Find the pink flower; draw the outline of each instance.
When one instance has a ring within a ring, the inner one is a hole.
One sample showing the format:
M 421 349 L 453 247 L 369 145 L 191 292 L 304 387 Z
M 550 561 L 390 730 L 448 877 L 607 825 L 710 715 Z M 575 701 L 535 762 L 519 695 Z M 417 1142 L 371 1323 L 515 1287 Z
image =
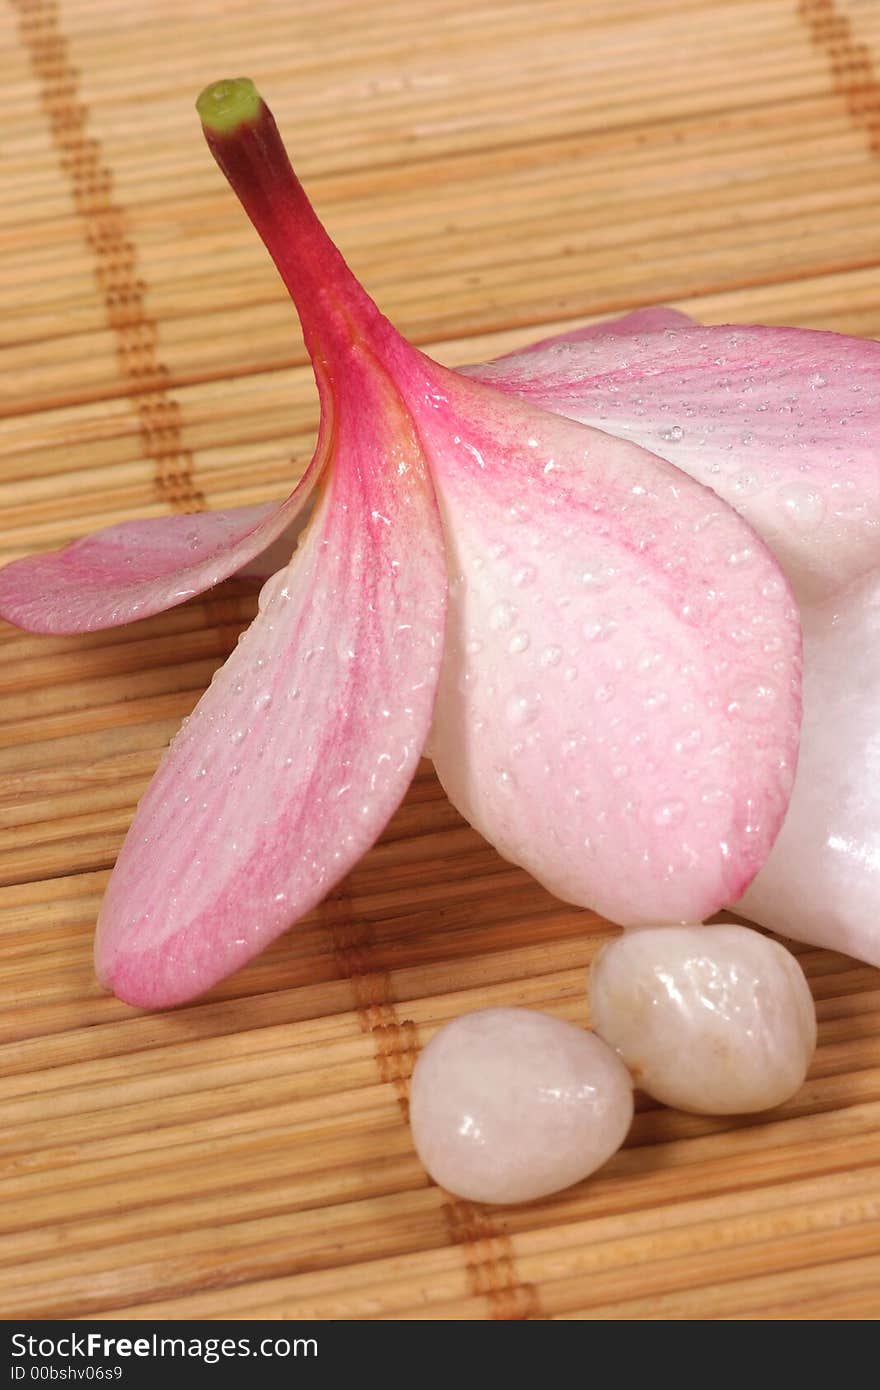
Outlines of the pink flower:
M 245 80 L 209 87 L 199 104 L 209 144 L 273 257 L 296 303 L 320 391 L 322 419 L 315 455 L 302 482 L 282 505 L 124 524 L 0 572 L 0 613 L 35 632 L 85 632 L 161 612 L 243 568 L 314 508 L 292 559 L 263 588 L 258 616 L 175 739 L 140 804 L 108 888 L 98 928 L 97 969 L 103 981 L 128 1002 L 161 1007 L 191 998 L 240 965 L 315 905 L 376 839 L 403 796 L 428 738 L 438 773 L 456 807 L 501 850 L 558 894 L 624 923 L 700 920 L 741 895 L 770 852 L 791 795 L 798 744 L 800 627 L 786 572 L 802 596 L 820 595 L 877 564 L 880 511 L 878 344 L 782 328 L 700 328 L 672 310 L 647 310 L 458 374 L 442 368 L 400 338 L 355 280 L 321 226 L 290 168 L 271 115 Z

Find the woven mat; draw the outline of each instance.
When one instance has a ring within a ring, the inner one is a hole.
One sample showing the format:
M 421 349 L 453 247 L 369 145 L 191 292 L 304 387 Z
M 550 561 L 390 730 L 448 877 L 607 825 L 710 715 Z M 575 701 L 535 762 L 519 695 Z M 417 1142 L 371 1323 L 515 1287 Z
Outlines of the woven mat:
M 317 403 L 295 318 L 270 264 L 207 155 L 191 103 L 205 81 L 244 70 L 266 91 L 314 199 L 368 288 L 408 335 L 449 363 L 478 360 L 566 324 L 664 299 L 712 321 L 791 323 L 880 337 L 880 9 L 874 0 L 386 0 L 3 0 L 4 106 L 0 211 L 0 484 L 3 560 L 125 518 L 279 497 L 310 455 Z M 0 714 L 0 1316 L 520 1318 L 858 1318 L 880 1313 L 880 974 L 823 951 L 800 952 L 819 1004 L 820 1046 L 807 1086 L 788 1105 L 760 1120 L 704 1120 L 641 1103 L 629 1144 L 597 1178 L 552 1200 L 509 1211 L 455 1201 L 429 1183 L 413 1154 L 406 1122 L 407 1082 L 418 1049 L 444 1019 L 486 1004 L 525 1004 L 584 1022 L 584 972 L 607 926 L 552 899 L 460 822 L 426 764 L 382 841 L 318 911 L 196 1007 L 143 1015 L 102 994 L 91 973 L 91 937 L 98 903 L 134 806 L 166 743 L 255 609 L 240 581 L 150 622 L 85 639 L 41 639 L 3 629 Z

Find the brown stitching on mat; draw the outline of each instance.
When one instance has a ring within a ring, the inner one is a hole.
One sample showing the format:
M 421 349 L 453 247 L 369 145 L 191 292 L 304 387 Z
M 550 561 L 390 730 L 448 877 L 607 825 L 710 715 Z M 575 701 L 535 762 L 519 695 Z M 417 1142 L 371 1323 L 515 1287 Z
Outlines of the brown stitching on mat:
M 350 899 L 342 886 L 322 905 L 321 913 L 330 929 L 334 955 L 340 975 L 350 980 L 360 1027 L 372 1038 L 380 1080 L 393 1086 L 404 1120 L 408 1123 L 408 1084 L 415 1062 L 419 1045 L 416 1027 L 412 1021 L 399 1019 L 394 1002 L 390 978 L 387 972 L 376 969 L 370 955 L 375 944 L 372 925 L 368 920 L 351 915 Z
M 21 38 L 40 87 L 41 103 L 63 171 L 67 177 L 75 209 L 82 222 L 95 260 L 94 275 L 104 299 L 107 323 L 114 333 L 118 366 L 137 414 L 142 447 L 154 464 L 154 484 L 159 498 L 177 511 L 190 512 L 206 508 L 206 499 L 192 478 L 192 453 L 183 446 L 178 403 L 167 393 L 168 371 L 158 358 L 158 328 L 145 307 L 145 284 L 138 274 L 137 249 L 128 235 L 125 211 L 112 200 L 113 178 L 98 141 L 88 135 L 89 112 L 78 91 L 78 73 L 70 61 L 68 42 L 60 30 L 56 0 L 11 0 L 18 15 Z
M 339 974 L 351 981 L 360 1027 L 372 1038 L 380 1079 L 393 1086 L 404 1120 L 408 1124 L 408 1100 L 409 1082 L 420 1046 L 417 1027 L 412 1021 L 399 1019 L 389 972 L 377 968 L 372 956 L 376 944 L 371 921 L 352 914 L 350 897 L 342 884 L 318 909 L 329 930 Z M 513 1249 L 507 1234 L 497 1231 L 486 1209 L 443 1193 L 443 1216 L 450 1242 L 460 1247 L 472 1294 L 486 1299 L 493 1320 L 521 1320 L 540 1315 L 537 1292 L 532 1285 L 522 1283 L 517 1274 Z
M 812 43 L 825 55 L 830 67 L 835 90 L 844 100 L 853 124 L 866 133 L 870 150 L 880 157 L 880 79 L 867 44 L 856 39 L 850 19 L 838 11 L 833 0 L 799 0 L 797 7 L 798 16 L 808 29 Z
M 486 1209 L 465 1201 L 446 1195 L 444 1214 L 451 1240 L 461 1246 L 473 1295 L 486 1297 L 493 1320 L 522 1320 L 541 1316 L 537 1293 L 533 1285 L 522 1283 L 518 1277 L 512 1245 L 507 1235 L 496 1231 Z

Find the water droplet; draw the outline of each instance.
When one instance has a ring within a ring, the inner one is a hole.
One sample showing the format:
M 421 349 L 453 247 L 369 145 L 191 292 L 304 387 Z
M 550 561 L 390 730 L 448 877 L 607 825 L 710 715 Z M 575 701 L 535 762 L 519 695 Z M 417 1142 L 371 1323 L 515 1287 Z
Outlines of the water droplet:
M 684 436 L 684 430 L 678 424 L 660 432 L 660 438 L 667 442 L 680 442 Z
M 828 384 L 825 376 L 817 372 L 810 377 L 810 386 L 814 389 L 820 389 Z
M 613 699 L 615 692 L 615 687 L 610 683 L 606 683 L 596 688 L 594 692 L 594 701 L 601 703 L 606 703 Z
M 529 565 L 524 565 L 513 574 L 512 581 L 516 587 L 523 587 L 533 582 L 536 576 L 536 571 L 534 567 Z
M 515 780 L 512 775 L 506 768 L 500 767 L 495 767 L 495 779 L 499 788 L 507 792 L 512 791 L 515 787 Z
M 778 698 L 776 688 L 764 683 L 758 683 L 754 685 L 745 686 L 736 691 L 727 707 L 728 713 L 749 722 L 757 722 L 765 719 Z
M 512 726 L 521 726 L 535 722 L 540 712 L 540 696 L 530 691 L 518 690 L 508 698 L 505 707 L 506 718 Z
M 648 692 L 643 701 L 644 708 L 650 712 L 653 712 L 663 708 L 668 702 L 669 698 L 668 693 L 662 689 L 655 689 Z
M 561 646 L 551 645 L 543 649 L 539 658 L 541 666 L 548 668 L 557 666 L 561 660 L 563 653 Z
M 783 580 L 778 577 L 771 577 L 762 584 L 760 592 L 763 597 L 769 599 L 783 599 L 786 595 L 786 586 Z
M 529 634 L 524 631 L 518 631 L 510 640 L 508 644 L 508 651 L 512 654 L 518 654 L 523 652 L 530 646 L 530 639 Z
M 728 563 L 731 567 L 741 568 L 753 562 L 755 558 L 755 551 L 750 547 L 743 547 L 743 548 L 730 552 L 727 557 Z
M 257 695 L 254 700 L 253 705 L 255 711 L 259 712 L 267 708 L 272 702 L 272 694 L 268 691 L 264 691 Z
M 671 800 L 671 801 L 659 803 L 652 812 L 652 821 L 659 827 L 671 827 L 679 824 L 684 820 L 687 813 L 687 806 L 685 802 L 680 800 Z
M 247 736 L 247 730 L 242 728 L 234 730 L 231 736 L 231 742 L 235 745 L 240 745 Z
M 638 656 L 636 664 L 637 670 L 642 673 L 645 673 L 658 668 L 663 664 L 664 657 L 661 652 L 650 650 L 645 650 Z
M 732 801 L 732 795 L 722 788 L 712 786 L 704 789 L 701 794 L 701 802 L 708 807 L 723 807 Z
M 732 484 L 734 492 L 739 496 L 744 498 L 753 495 L 760 490 L 761 482 L 758 474 L 752 471 L 744 471 L 735 477 Z M 752 436 L 747 436 L 750 442 Z M 743 442 L 747 438 L 743 435 Z
M 613 619 L 597 617 L 584 625 L 582 632 L 587 641 L 592 642 L 604 641 L 609 638 L 617 631 L 618 625 Z
M 702 739 L 702 734 L 699 728 L 692 728 L 682 732 L 674 739 L 672 747 L 675 753 L 680 754 L 687 752 L 698 746 Z
M 497 631 L 506 630 L 512 627 L 517 615 L 517 609 L 508 602 L 503 600 L 496 603 L 490 611 L 489 618 L 491 627 Z
M 465 650 L 468 655 L 477 655 L 483 648 L 483 643 L 478 639 L 472 639 L 466 643 Z
M 618 573 L 616 568 L 610 565 L 596 565 L 582 572 L 580 578 L 582 584 L 591 589 L 603 589 L 612 584 Z
M 825 512 L 825 505 L 821 495 L 806 483 L 792 483 L 781 488 L 777 495 L 785 516 L 799 529 L 814 529 L 821 521 Z

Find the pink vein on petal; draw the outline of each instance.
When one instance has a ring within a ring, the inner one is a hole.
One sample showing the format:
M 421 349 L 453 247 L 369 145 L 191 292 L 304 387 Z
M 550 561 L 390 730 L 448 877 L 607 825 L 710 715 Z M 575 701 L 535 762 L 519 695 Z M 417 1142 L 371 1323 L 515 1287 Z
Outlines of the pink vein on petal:
M 259 615 L 176 738 L 139 806 L 104 899 L 95 953 L 99 977 L 130 1003 L 160 1007 L 190 999 L 246 961 L 321 899 L 375 840 L 405 792 L 419 758 L 430 722 L 443 647 L 446 571 L 438 509 L 411 423 L 380 377 L 364 370 L 341 405 L 334 455 L 313 516 L 289 567 L 274 576 L 263 591 Z M 358 422 L 344 413 L 348 402 Z
M 737 895 L 758 870 L 774 841 L 788 802 L 796 763 L 800 710 L 800 629 L 792 595 L 776 563 L 748 525 L 709 491 L 635 445 L 446 376 L 444 406 L 424 411 L 419 422 L 434 466 L 450 555 L 450 602 L 446 652 L 430 745 L 438 773 L 455 806 L 508 858 L 522 865 L 560 897 L 594 908 L 620 924 L 701 920 Z
M 755 527 L 783 566 L 801 600 L 825 597 L 880 565 L 880 343 L 823 332 L 785 328 L 693 326 L 637 336 L 606 335 L 502 359 L 465 372 L 535 405 L 631 440 L 669 460 L 730 503 Z

